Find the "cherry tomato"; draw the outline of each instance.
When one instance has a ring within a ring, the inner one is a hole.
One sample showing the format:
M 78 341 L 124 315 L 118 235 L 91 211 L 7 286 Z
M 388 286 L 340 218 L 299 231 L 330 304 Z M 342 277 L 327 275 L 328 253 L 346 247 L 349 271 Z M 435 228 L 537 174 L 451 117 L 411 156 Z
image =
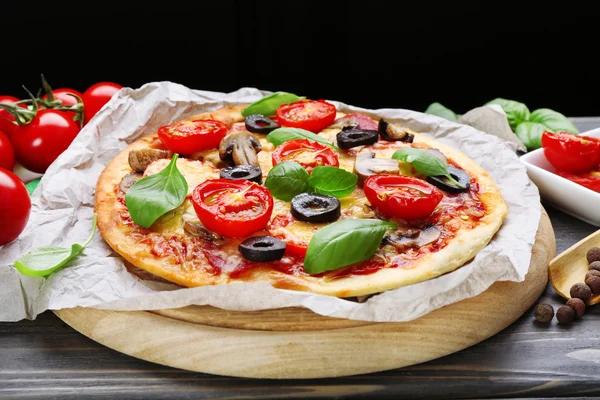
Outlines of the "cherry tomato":
M 31 122 L 25 125 L 19 126 L 13 137 L 13 144 L 17 158 L 23 166 L 31 171 L 39 173 L 44 173 L 60 154 L 64 152 L 75 138 L 80 130 L 78 124 L 65 112 L 52 109 L 42 109 L 37 112 L 37 114 Z
M 101 82 L 91 86 L 83 93 L 82 98 L 84 105 L 84 123 L 87 124 L 96 114 L 112 97 L 116 93 L 122 88 L 122 86 L 111 82 Z
M 217 148 L 227 133 L 228 127 L 224 123 L 214 120 L 196 120 L 194 121 L 183 121 L 161 127 L 158 131 L 158 135 L 164 145 L 171 151 L 181 154 L 191 154 L 203 150 Z
M 0 109 L 0 131 L 4 132 L 10 139 L 13 133 L 17 128 L 19 126 L 9 121 L 15 121 L 15 119 L 7 110 Z M 0 96 L 0 103 L 5 104 L 10 104 L 19 101 L 19 99 L 15 97 L 9 96 Z M 27 108 L 27 106 L 21 103 L 20 107 Z
M 289 226 L 293 221 L 291 216 L 278 215 L 271 220 L 268 225 L 268 230 L 270 235 L 279 239 L 286 243 L 286 247 L 285 254 L 289 256 L 305 257 L 307 252 L 308 242 L 303 238 L 298 237 L 294 235 L 288 230 L 280 230 L 279 228 Z
M 192 200 L 195 211 L 203 225 L 210 230 L 224 237 L 245 237 L 265 227 L 269 221 L 272 213 L 274 204 L 272 195 L 268 189 L 251 181 L 241 180 L 213 179 L 205 181 L 196 187 L 192 195 Z
M 443 194 L 434 186 L 418 178 L 405 176 L 385 174 L 380 174 L 371 176 L 365 180 L 364 187 L 365 194 L 370 203 L 378 209 L 381 213 L 390 218 L 396 217 L 407 220 L 414 220 L 427 218 L 434 210 L 443 198 Z
M 83 94 L 73 89 L 63 88 L 52 90 L 53 95 L 57 100 L 61 100 L 63 106 L 69 107 L 77 104 L 76 98 L 70 95 L 75 95 L 83 100 Z M 73 119 L 76 115 L 75 112 L 70 111 L 65 113 L 69 114 Z M 47 95 L 44 95 L 42 99 L 47 100 Z
M 586 172 L 598 167 L 600 164 L 600 140 L 595 138 L 572 134 L 565 132 L 554 133 L 550 132 L 544 132 L 542 136 L 542 146 L 546 157 L 551 164 L 558 170 L 574 173 Z
M 578 184 L 600 193 L 600 171 L 596 170 L 577 174 L 561 171 L 557 171 L 558 175 L 571 181 Z
M 334 122 L 336 114 L 336 109 L 334 105 L 322 100 L 304 100 L 282 105 L 277 109 L 276 114 L 278 122 L 281 126 L 300 128 L 316 133 L 320 132 Z
M 15 174 L 7 170 L 0 168 L 0 246 L 4 245 L 12 241 L 18 237 L 24 229 L 29 219 L 31 207 L 31 202 L 30 197 L 24 184 Z
M 316 166 L 339 166 L 339 162 L 338 157 L 334 151 L 328 146 L 305 139 L 299 139 L 285 142 L 277 147 L 272 154 L 272 161 L 273 165 L 286 161 L 295 161 L 302 165 L 310 174 Z
M 14 167 L 15 161 L 14 149 L 7 135 L 0 131 L 0 168 L 3 168 L 12 171 Z

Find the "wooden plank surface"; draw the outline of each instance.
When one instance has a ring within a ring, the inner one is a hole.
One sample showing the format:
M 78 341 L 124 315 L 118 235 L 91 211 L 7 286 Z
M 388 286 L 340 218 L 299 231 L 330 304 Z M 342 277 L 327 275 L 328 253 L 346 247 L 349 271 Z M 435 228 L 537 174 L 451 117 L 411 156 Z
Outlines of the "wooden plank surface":
M 221 377 L 172 369 L 142 361 L 105 348 L 71 329 L 51 313 L 46 312 L 35 321 L 24 321 L 16 323 L 0 323 L 0 398 L 48 398 L 65 399 L 92 396 L 137 399 L 173 398 L 188 399 L 298 398 L 302 399 L 325 398 L 411 398 L 554 397 L 583 397 L 600 395 L 600 307 L 593 307 L 581 320 L 567 326 L 559 326 L 554 323 L 545 328 L 533 323 L 532 309 L 511 326 L 488 340 L 455 354 L 420 365 L 378 373 L 344 378 L 298 381 L 272 381 Z M 598 229 L 545 205 L 555 230 L 558 254 Z M 600 118 L 573 118 L 581 131 L 600 127 Z M 549 286 L 540 300 L 560 305 L 563 301 Z

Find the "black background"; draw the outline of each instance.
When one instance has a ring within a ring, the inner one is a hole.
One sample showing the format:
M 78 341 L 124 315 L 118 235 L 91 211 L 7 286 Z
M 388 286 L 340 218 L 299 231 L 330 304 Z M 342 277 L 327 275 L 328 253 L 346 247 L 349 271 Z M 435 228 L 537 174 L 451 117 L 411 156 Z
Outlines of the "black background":
M 548 107 L 572 116 L 600 115 L 597 97 L 600 87 L 598 53 L 600 49 L 599 12 L 575 2 L 541 6 L 511 5 L 500 2 L 479 2 L 472 5 L 449 2 L 444 4 L 373 1 L 334 3 L 323 1 L 240 1 L 196 2 L 192 5 L 177 1 L 159 2 L 155 8 L 148 2 L 138 5 L 109 5 L 105 2 L 47 3 L 41 8 L 24 2 L 3 2 L 0 17 L 3 28 L 0 93 L 24 97 L 23 84 L 35 92 L 39 86 L 39 74 L 43 72 L 54 88 L 69 87 L 82 91 L 97 81 L 113 81 L 129 87 L 138 87 L 147 82 L 169 80 L 194 88 L 229 92 L 244 86 L 292 92 L 312 98 L 333 99 L 368 108 L 399 107 L 423 111 L 431 102 L 438 101 L 460 113 L 498 97 L 522 101 L 531 108 Z

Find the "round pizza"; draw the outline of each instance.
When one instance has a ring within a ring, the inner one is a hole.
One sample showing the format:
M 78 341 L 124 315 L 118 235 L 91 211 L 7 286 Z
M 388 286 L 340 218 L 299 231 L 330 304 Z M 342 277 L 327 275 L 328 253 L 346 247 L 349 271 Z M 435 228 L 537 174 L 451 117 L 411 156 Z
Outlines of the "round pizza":
M 434 278 L 463 266 L 489 243 L 507 215 L 507 206 L 490 175 L 460 151 L 390 121 L 361 113 L 343 114 L 327 101 L 302 98 L 278 91 L 254 103 L 226 107 L 171 123 L 129 145 L 108 164 L 97 182 L 95 205 L 99 230 L 105 241 L 123 258 L 137 268 L 184 287 L 263 281 L 277 288 L 309 292 L 345 298 L 375 294 Z

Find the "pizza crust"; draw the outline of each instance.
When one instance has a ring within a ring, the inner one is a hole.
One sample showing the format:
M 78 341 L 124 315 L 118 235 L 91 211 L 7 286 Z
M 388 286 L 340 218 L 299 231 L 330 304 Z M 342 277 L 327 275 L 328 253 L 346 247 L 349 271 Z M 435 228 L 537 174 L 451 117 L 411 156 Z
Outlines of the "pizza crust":
M 507 206 L 492 178 L 484 170 L 468 157 L 459 151 L 421 134 L 411 131 L 415 136 L 414 143 L 420 143 L 439 149 L 477 180 L 480 187 L 479 197 L 488 212 L 475 228 L 468 230 L 461 228 L 446 246 L 438 251 L 426 254 L 405 267 L 385 268 L 369 275 L 355 275 L 328 281 L 322 277 L 292 275 L 274 270 L 257 269 L 241 280 L 231 279 L 224 274 L 215 275 L 201 269 L 186 269 L 180 266 L 167 264 L 145 251 L 140 251 L 140 247 L 136 240 L 127 235 L 127 230 L 122 225 L 117 214 L 115 187 L 130 170 L 127 160 L 128 155 L 131 150 L 149 147 L 155 139 L 155 134 L 151 134 L 131 144 L 115 157 L 101 174 L 97 186 L 95 201 L 95 209 L 98 219 L 98 229 L 104 239 L 115 251 L 132 264 L 153 274 L 182 286 L 189 287 L 230 283 L 238 281 L 253 282 L 266 282 L 278 288 L 304 291 L 340 297 L 362 296 L 386 291 L 430 279 L 455 270 L 469 261 L 486 246 L 501 226 L 507 213 Z M 229 125 L 243 120 L 240 113 L 246 105 L 224 107 L 212 112 L 190 117 L 186 120 L 210 118 L 222 121 Z M 184 235 L 183 230 L 180 226 L 178 233 Z M 338 112 L 338 117 L 344 115 Z

